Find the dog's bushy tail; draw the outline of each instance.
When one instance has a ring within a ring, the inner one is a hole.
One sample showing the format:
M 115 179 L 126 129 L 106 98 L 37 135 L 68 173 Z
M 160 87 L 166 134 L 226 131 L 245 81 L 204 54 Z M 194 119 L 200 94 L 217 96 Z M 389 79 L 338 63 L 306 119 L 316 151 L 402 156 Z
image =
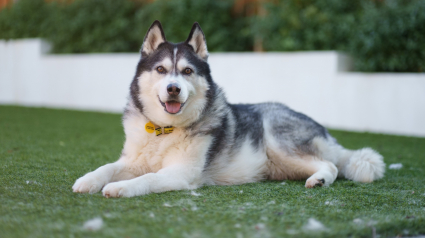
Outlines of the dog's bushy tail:
M 382 178 L 384 176 L 385 168 L 385 164 L 383 161 L 383 156 L 378 153 L 370 148 L 365 148 L 358 150 L 354 151 L 350 151 L 346 150 L 344 154 L 349 156 L 346 160 L 342 160 L 343 164 L 340 165 L 340 173 L 346 178 L 354 181 L 363 182 L 371 182 L 378 179 Z
M 346 149 L 337 143 L 333 139 L 324 140 L 320 139 L 314 141 L 315 146 L 320 151 L 323 158 L 332 162 L 335 164 L 339 171 L 338 176 L 347 178 L 348 179 L 359 182 L 371 182 L 381 178 L 384 176 L 385 168 L 385 164 L 383 160 L 383 156 L 371 148 L 365 148 L 357 150 L 350 150 Z

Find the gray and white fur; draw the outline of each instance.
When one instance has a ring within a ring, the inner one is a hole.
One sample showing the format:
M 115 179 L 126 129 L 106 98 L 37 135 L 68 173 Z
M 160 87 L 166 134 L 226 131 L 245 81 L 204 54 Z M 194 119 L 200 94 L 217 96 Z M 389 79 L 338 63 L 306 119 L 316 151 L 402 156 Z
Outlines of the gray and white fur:
M 164 33 L 159 21 L 155 21 L 146 34 L 135 76 L 131 84 L 129 101 L 124 113 L 123 122 L 126 138 L 121 156 L 116 162 L 104 165 L 78 179 L 73 186 L 73 192 L 94 193 L 102 190 L 104 197 L 129 197 L 172 190 L 194 189 L 204 185 L 230 185 L 257 182 L 265 179 L 276 180 L 297 180 L 306 179 L 305 187 L 328 186 L 333 183 L 338 176 L 360 182 L 371 182 L 384 176 L 385 166 L 382 156 L 370 148 L 364 148 L 356 151 L 346 149 L 339 145 L 326 129 L 305 115 L 294 111 L 281 103 L 243 104 L 228 104 L 222 90 L 212 79 L 207 61 L 208 53 L 205 37 L 198 23 L 194 24 L 186 41 L 176 44 L 166 41 Z M 145 126 L 149 121 L 157 127 L 174 126 L 174 131 L 170 134 L 157 135 L 146 132 Z

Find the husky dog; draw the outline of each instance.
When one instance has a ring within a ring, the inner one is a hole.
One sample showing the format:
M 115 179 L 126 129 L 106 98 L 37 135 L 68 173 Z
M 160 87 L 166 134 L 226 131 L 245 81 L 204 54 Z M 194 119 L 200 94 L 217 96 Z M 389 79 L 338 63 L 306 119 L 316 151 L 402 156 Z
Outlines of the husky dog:
M 129 197 L 172 190 L 195 189 L 203 185 L 231 185 L 256 182 L 267 179 L 274 180 L 296 180 L 307 179 L 304 187 L 328 186 L 333 183 L 338 176 L 360 182 L 370 182 L 383 177 L 385 166 L 382 156 L 370 148 L 364 148 L 356 151 L 345 149 L 328 133 L 326 129 L 305 115 L 294 111 L 281 103 L 243 104 L 228 104 L 221 88 L 216 85 L 212 79 L 207 61 L 208 54 L 205 36 L 198 23 L 194 24 L 186 41 L 176 44 L 166 41 L 160 21 L 155 21 L 148 30 L 141 49 L 141 57 L 133 80 L 131 84 L 129 101 L 123 116 L 123 122 L 126 138 L 121 155 L 117 162 L 104 165 L 78 179 L 73 186 L 73 191 L 81 193 L 94 193 L 102 190 L 104 197 Z

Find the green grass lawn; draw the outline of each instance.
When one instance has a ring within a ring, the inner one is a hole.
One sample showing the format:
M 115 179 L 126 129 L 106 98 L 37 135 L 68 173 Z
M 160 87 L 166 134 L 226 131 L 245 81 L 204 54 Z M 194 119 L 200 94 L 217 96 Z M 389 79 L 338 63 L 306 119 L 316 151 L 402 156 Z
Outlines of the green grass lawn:
M 387 166 L 392 163 L 403 163 L 403 168 L 399 170 L 387 170 L 384 179 L 366 185 L 338 178 L 330 187 L 306 189 L 303 181 L 273 181 L 235 186 L 208 186 L 195 190 L 201 196 L 193 196 L 190 191 L 174 191 L 131 198 L 107 199 L 100 194 L 74 194 L 71 188 L 76 179 L 106 163 L 115 161 L 120 153 L 124 138 L 120 115 L 114 114 L 6 106 L 0 106 L 0 237 L 199 237 L 372 237 L 372 229 L 381 237 L 411 236 L 425 233 L 425 139 L 364 133 L 356 133 L 340 131 L 330 131 L 347 148 L 356 149 L 367 146 L 376 149 L 384 156 Z M 103 228 L 94 232 L 83 228 L 86 221 L 98 217 L 103 219 Z M 319 231 L 311 231 L 305 227 L 311 217 L 323 224 L 325 228 Z

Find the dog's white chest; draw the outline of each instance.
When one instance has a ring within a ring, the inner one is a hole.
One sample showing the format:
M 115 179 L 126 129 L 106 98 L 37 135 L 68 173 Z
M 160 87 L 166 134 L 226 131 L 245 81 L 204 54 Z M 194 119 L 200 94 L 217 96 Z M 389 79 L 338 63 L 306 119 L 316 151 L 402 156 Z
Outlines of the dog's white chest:
M 185 147 L 186 142 L 185 137 L 186 137 L 182 130 L 176 129 L 172 133 L 168 134 L 164 134 L 157 136 L 153 133 L 151 134 L 145 133 L 138 149 L 138 157 L 134 162 L 136 166 L 142 167 L 145 172 L 156 172 L 164 167 L 164 163 L 169 162 L 164 160 L 164 158 L 170 159 L 171 158 L 177 158 L 182 153 L 181 149 Z

